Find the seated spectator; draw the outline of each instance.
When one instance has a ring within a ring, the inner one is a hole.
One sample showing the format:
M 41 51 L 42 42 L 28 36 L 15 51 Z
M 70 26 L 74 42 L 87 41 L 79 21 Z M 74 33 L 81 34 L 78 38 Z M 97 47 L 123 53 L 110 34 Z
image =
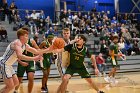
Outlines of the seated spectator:
M 58 33 L 59 35 L 58 30 L 57 26 L 54 26 L 54 36 L 58 37 Z
M 30 16 L 34 21 L 37 20 L 38 16 L 39 17 L 35 10 L 33 10 L 32 14 Z
M 54 30 L 53 27 L 50 27 L 48 31 L 47 29 L 47 33 L 46 31 L 45 34 L 54 34 Z
M 25 23 L 27 26 L 30 18 L 30 15 L 28 10 L 26 10 L 25 13 Z
M 133 52 L 131 54 L 132 56 L 135 52 L 136 55 L 138 55 L 140 51 L 138 44 L 138 41 L 136 40 L 134 40 L 132 48 L 133 48 Z
M 108 30 L 107 25 L 104 25 L 102 30 L 100 34 L 101 38 L 102 37 L 107 33 L 109 32 L 109 28 Z
M 31 34 L 35 34 L 37 31 L 37 27 L 33 19 L 31 17 L 28 23 L 28 24 L 30 28 Z
M 44 20 L 42 19 L 41 18 L 38 22 L 38 28 L 37 26 L 39 34 L 44 34 L 45 32 L 45 25 L 46 25 Z
M 8 40 L 7 37 L 8 39 L 7 32 L 4 27 L 0 27 L 0 41 L 6 40 L 6 38 L 8 43 Z
M 40 41 L 38 34 L 36 34 L 38 33 L 34 34 L 33 38 L 38 46 L 39 46 L 41 42 Z
M 45 15 L 43 10 L 42 9 L 39 15 L 39 18 L 45 20 Z
M 9 9 L 9 24 L 10 24 L 15 21 L 15 17 L 17 14 L 17 9 L 16 11 L 17 7 L 18 6 L 16 6 L 14 1 L 13 1 L 10 6 Z
M 124 29 L 126 30 L 121 29 L 123 30 L 122 34 L 122 37 L 126 40 L 131 40 L 132 39 L 131 35 L 128 30 L 129 29 Z
M 109 55 L 107 54 L 108 52 L 108 47 L 105 40 L 102 40 L 101 45 L 100 52 L 105 56 Z
M 51 21 L 50 16 L 47 16 L 46 20 L 45 18 L 46 26 L 46 27 L 48 31 L 51 26 L 52 28 L 52 19 Z
M 130 56 L 132 51 L 132 46 L 129 40 L 126 40 L 125 44 L 125 48 L 127 52 L 127 55 Z
M 118 20 L 116 20 L 116 17 L 113 17 L 113 20 L 111 20 L 111 23 L 115 24 L 118 23 Z
M 120 38 L 119 41 L 118 45 L 121 52 L 126 55 L 125 43 L 123 38 Z
M 105 70 L 106 72 L 106 66 L 105 59 L 103 57 L 102 53 L 98 53 L 100 54 L 96 57 L 97 66 L 100 72 L 99 76 L 100 75 L 104 75 L 105 76 L 106 75 Z

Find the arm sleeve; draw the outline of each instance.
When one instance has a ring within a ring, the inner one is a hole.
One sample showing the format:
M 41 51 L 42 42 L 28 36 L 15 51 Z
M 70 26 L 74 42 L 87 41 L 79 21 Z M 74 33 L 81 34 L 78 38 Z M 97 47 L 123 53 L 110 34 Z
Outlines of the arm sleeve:
M 91 58 L 91 54 L 87 48 L 86 56 L 89 58 Z
M 63 48 L 65 49 L 63 50 L 70 52 L 73 46 L 73 44 L 69 44 Z

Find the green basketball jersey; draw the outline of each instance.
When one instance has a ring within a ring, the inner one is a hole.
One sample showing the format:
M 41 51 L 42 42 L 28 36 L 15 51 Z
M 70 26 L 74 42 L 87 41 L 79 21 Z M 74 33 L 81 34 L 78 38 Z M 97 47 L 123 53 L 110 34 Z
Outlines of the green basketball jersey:
M 110 50 L 114 51 L 114 54 L 118 54 L 118 44 L 116 44 L 112 43 L 109 48 L 110 48 Z M 117 58 L 115 55 L 115 60 Z
M 51 64 L 49 63 L 51 63 L 51 59 L 52 53 L 46 53 L 48 54 L 44 53 L 43 56 L 44 60 L 43 58 L 43 65 L 44 69 L 49 68 Z M 44 42 L 46 42 L 46 46 L 44 46 L 48 48 L 50 45 L 51 44 L 47 41 Z
M 77 44 L 73 44 L 73 46 L 71 50 L 69 51 L 70 53 L 70 66 L 72 66 L 74 68 L 83 68 L 84 67 L 85 68 L 84 64 L 83 64 L 85 56 L 86 56 L 87 49 L 84 45 L 83 48 L 79 50 L 76 45 Z
M 25 50 L 23 53 L 24 55 L 28 56 L 33 57 L 33 53 L 29 52 Z M 33 47 L 31 41 L 31 39 L 29 39 L 27 44 L 31 47 Z
M 53 54 L 51 53 L 46 53 L 48 54 L 44 53 L 43 56 L 44 60 L 45 59 L 51 56 Z M 48 48 L 50 45 L 51 44 L 47 41 L 44 42 L 46 42 L 46 46 L 44 46 Z

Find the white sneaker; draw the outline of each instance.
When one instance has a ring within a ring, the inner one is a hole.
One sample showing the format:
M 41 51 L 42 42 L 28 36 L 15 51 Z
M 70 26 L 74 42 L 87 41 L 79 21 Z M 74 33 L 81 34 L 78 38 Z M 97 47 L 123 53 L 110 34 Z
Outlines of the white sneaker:
M 116 84 L 118 84 L 118 81 L 114 78 L 112 76 L 111 81 L 111 83 Z
M 103 76 L 106 77 L 107 76 L 105 72 L 103 72 Z
M 104 80 L 108 83 L 110 83 L 111 79 L 108 75 L 107 77 L 104 77 Z
M 99 73 L 99 77 L 103 76 L 102 75 L 102 73 Z
M 136 54 L 136 53 L 132 51 L 131 54 L 132 56 Z

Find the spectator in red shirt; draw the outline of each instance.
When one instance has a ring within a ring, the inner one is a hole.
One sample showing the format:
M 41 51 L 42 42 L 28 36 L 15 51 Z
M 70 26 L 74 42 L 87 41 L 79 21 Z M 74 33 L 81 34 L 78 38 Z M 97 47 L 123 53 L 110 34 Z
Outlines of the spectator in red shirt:
M 96 57 L 97 66 L 100 72 L 99 76 L 105 75 L 104 76 L 106 75 L 105 70 L 106 72 L 106 66 L 105 59 L 103 57 L 102 53 L 98 53 L 100 54 Z

